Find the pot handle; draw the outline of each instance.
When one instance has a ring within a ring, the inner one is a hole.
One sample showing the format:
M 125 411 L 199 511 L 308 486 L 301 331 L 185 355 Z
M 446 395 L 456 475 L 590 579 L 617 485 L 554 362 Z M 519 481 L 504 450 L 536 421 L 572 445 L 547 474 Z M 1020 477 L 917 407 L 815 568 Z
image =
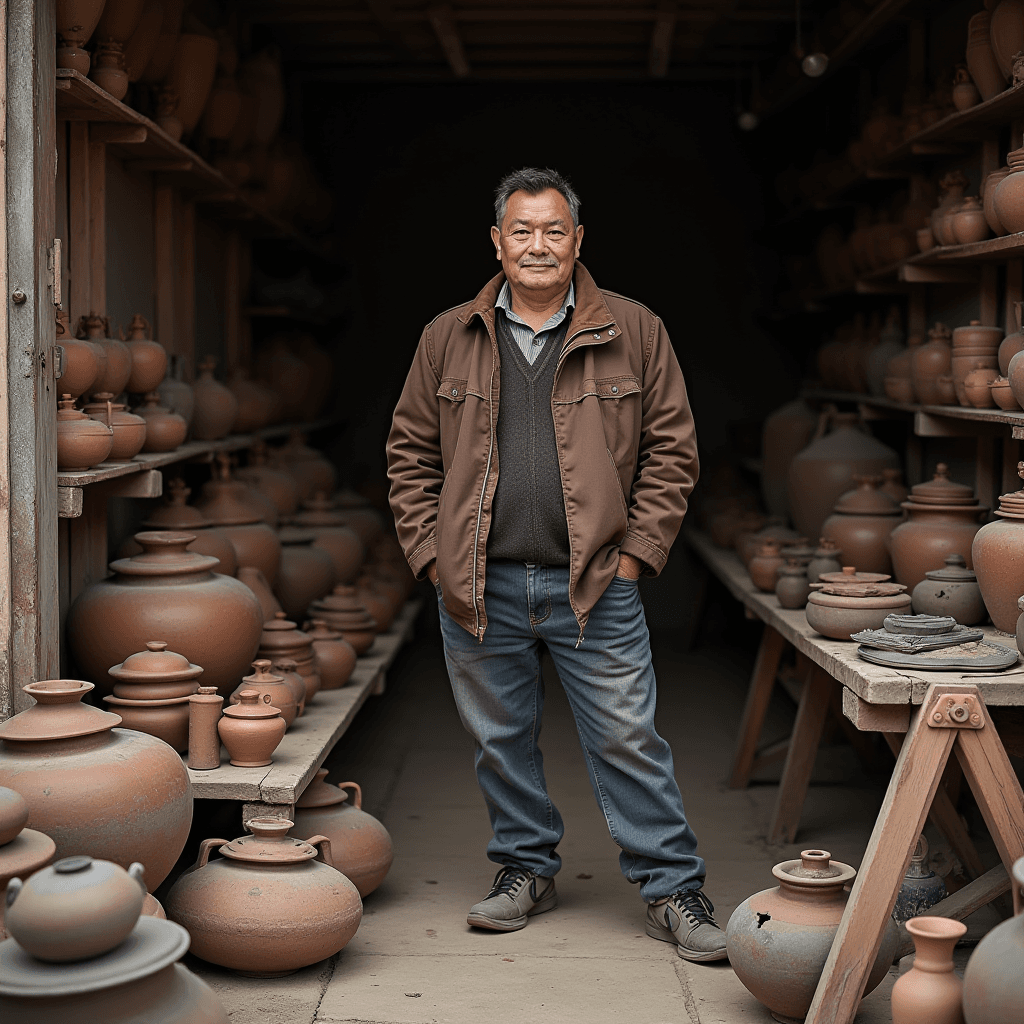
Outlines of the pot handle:
M 317 860 L 318 860 L 330 867 L 336 867 L 333 861 L 330 838 L 322 835 L 317 835 L 305 841 L 310 845 L 318 848 Z
M 355 792 L 354 799 L 354 805 L 356 809 L 361 809 L 362 803 L 362 795 L 361 786 L 355 782 L 350 781 L 336 784 L 338 788 L 343 790 L 352 788 Z
M 196 864 L 192 870 L 197 870 L 208 864 L 209 855 L 214 849 L 218 849 L 222 846 L 227 845 L 228 840 L 214 838 L 203 840 L 200 845 L 199 855 Z

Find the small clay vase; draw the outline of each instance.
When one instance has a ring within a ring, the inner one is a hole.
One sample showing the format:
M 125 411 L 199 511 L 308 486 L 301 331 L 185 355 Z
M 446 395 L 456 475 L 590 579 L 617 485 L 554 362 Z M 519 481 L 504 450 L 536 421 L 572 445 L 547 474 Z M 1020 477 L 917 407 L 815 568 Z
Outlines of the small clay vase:
M 888 546 L 890 532 L 903 520 L 903 513 L 898 503 L 888 494 L 881 490 L 883 479 L 880 475 L 857 475 L 853 477 L 858 487 L 842 495 L 837 502 L 831 515 L 822 526 L 822 536 L 834 542 L 848 561 L 854 563 L 861 571 L 887 574 L 893 571 Z
M 237 416 L 238 408 L 237 400 L 230 390 L 214 378 L 213 373 L 217 361 L 213 357 L 208 357 L 199 365 L 200 377 L 193 387 L 195 399 L 191 425 L 192 434 L 195 439 L 207 441 L 220 439 L 228 434 Z
M 850 640 L 851 634 L 867 629 L 881 629 L 888 614 L 906 614 L 911 608 L 911 599 L 904 586 L 888 582 L 890 578 L 887 574 L 858 573 L 855 567 L 845 566 L 841 574 L 825 574 L 819 583 L 812 584 L 806 610 L 807 623 L 822 635 L 841 640 Z
M 271 765 L 273 754 L 287 730 L 287 724 L 281 715 L 280 709 L 272 705 L 272 697 L 268 692 L 261 695 L 258 690 L 246 688 L 239 693 L 238 703 L 225 705 L 217 726 L 220 739 L 228 752 L 230 763 L 237 767 L 259 767 Z
M 271 659 L 270 672 L 281 677 L 290 688 L 296 703 L 297 713 L 296 717 L 300 717 L 304 714 L 306 701 L 306 687 L 302 676 L 298 674 L 296 662 L 290 658 L 279 657 Z
M 216 688 L 200 686 L 197 693 L 189 697 L 188 744 L 188 767 L 192 770 L 212 770 L 220 767 L 220 744 L 218 725 L 221 718 L 224 698 L 218 695 Z
M 778 569 L 775 592 L 781 606 L 787 609 L 798 609 L 805 607 L 810 591 L 810 586 L 806 572 L 806 567 L 792 559 Z
M 57 468 L 64 471 L 82 471 L 103 463 L 110 455 L 114 440 L 113 430 L 105 424 L 75 409 L 72 395 L 65 394 L 59 404 L 57 415 Z
M 180 754 L 187 750 L 188 736 L 189 697 L 148 700 L 135 700 L 108 695 L 103 698 L 113 712 L 120 716 L 124 727 L 156 737 L 166 743 Z
M 366 549 L 358 534 L 346 525 L 346 517 L 337 511 L 323 492 L 318 492 L 313 498 L 303 503 L 303 510 L 296 514 L 293 521 L 295 525 L 312 532 L 315 537 L 315 546 L 325 550 L 330 556 L 333 562 L 337 579 L 340 583 L 353 583 L 366 557 Z
M 785 559 L 781 556 L 780 545 L 775 541 L 769 540 L 762 543 L 747 567 L 755 587 L 764 592 L 774 592 L 776 584 L 778 570 L 785 564 Z
M 281 543 L 281 560 L 275 588 L 275 593 L 284 612 L 293 619 L 301 619 L 307 607 L 315 600 L 324 596 L 331 591 L 336 581 L 335 563 L 327 550 L 313 545 L 317 535 L 312 531 L 292 526 L 279 528 L 277 536 Z
M 125 342 L 131 354 L 131 372 L 126 385 L 126 390 L 131 393 L 146 394 L 156 390 L 166 375 L 168 360 L 166 351 L 160 343 L 149 338 L 150 326 L 147 320 L 139 314 L 135 314 L 129 326 L 127 338 Z
M 114 395 L 109 392 L 101 392 L 93 394 L 93 401 L 85 405 L 84 410 L 86 414 L 111 428 L 113 433 L 113 441 L 110 453 L 106 461 L 113 462 L 130 462 L 143 448 L 146 438 L 146 420 L 127 411 L 123 404 L 113 402 Z
M 120 45 L 108 42 L 99 42 L 89 76 L 92 81 L 116 100 L 123 100 L 127 93 L 129 84 L 127 74 L 124 68 L 124 55 Z
M 984 214 L 981 198 L 972 196 L 964 199 L 952 216 L 952 233 L 957 244 L 967 244 L 979 242 L 989 237 L 990 231 Z
M 259 700 L 278 709 L 286 727 L 290 727 L 297 717 L 298 706 L 293 689 L 281 675 L 271 672 L 271 661 L 267 659 L 258 659 L 253 662 L 253 674 L 243 677 L 242 681 L 229 698 L 230 706 L 240 703 L 241 692 L 245 690 L 256 690 Z M 226 706 L 225 714 L 229 713 Z
M 941 616 L 950 616 L 963 625 L 975 625 L 985 621 L 987 614 L 975 573 L 966 567 L 966 562 L 962 555 L 955 553 L 945 557 L 944 567 L 926 572 L 925 579 L 916 585 L 912 593 L 912 605 L 914 613 Z
M 1016 599 L 1024 592 L 1024 489 L 1000 496 L 1000 505 L 995 515 L 1000 518 L 981 527 L 973 538 L 972 551 L 973 566 L 986 608 L 996 628 L 1005 633 L 1014 633 L 1019 612 Z M 1024 479 L 1024 462 L 1019 462 L 1018 475 Z
M 262 573 L 254 567 L 247 566 L 237 569 L 237 578 L 250 588 L 260 603 L 264 622 L 273 619 L 279 611 L 283 614 L 281 606 Z
M 62 369 L 59 387 L 61 394 L 65 393 L 76 399 L 82 394 L 90 390 L 105 359 L 98 347 L 85 340 L 76 339 L 72 336 L 66 312 L 58 311 L 57 318 L 56 342 L 63 350 Z
M 296 623 L 288 620 L 284 611 L 275 614 L 274 618 L 264 623 L 258 654 L 259 657 L 274 660 L 285 658 L 293 660 L 296 664 L 298 673 L 303 678 L 308 700 L 320 689 L 321 682 L 312 641 L 308 634 L 298 629 Z
M 821 537 L 813 557 L 806 567 L 807 578 L 809 583 L 818 582 L 822 573 L 838 573 L 842 571 L 843 563 L 843 552 L 833 540 Z
M 783 517 L 770 516 L 754 531 L 741 530 L 734 538 L 734 547 L 744 566 L 748 568 L 751 561 L 758 552 L 763 543 L 770 540 L 776 542 L 781 547 L 803 539 L 794 531 L 788 528 L 786 521 Z
M 109 320 L 95 313 L 91 313 L 88 317 L 82 317 L 79 324 L 79 336 L 87 339 L 103 357 L 102 365 L 90 391 L 95 394 L 108 391 L 112 397 L 118 396 L 124 391 L 131 374 L 131 353 L 127 346 L 122 342 L 109 336 Z
M 358 655 L 364 655 L 370 648 L 378 631 L 377 624 L 359 599 L 355 587 L 347 586 L 336 586 L 331 595 L 312 604 L 308 611 L 310 618 L 320 618 L 344 637 L 352 646 Z
M 188 431 L 188 426 L 185 419 L 162 404 L 159 392 L 150 390 L 145 396 L 144 404 L 135 410 L 135 414 L 146 422 L 146 437 L 141 451 L 148 452 L 168 452 L 176 450 L 184 441 Z
M 328 690 L 342 687 L 347 683 L 356 664 L 357 656 L 353 647 L 340 633 L 329 628 L 323 619 L 315 619 L 306 625 L 305 630 L 313 641 L 313 650 L 321 681 L 321 689 Z
M 962 922 L 935 916 L 925 916 L 909 919 L 904 927 L 914 940 L 916 953 L 913 965 L 907 973 L 898 978 L 892 989 L 891 1000 L 893 1024 L 919 1024 L 925 1020 L 929 1024 L 963 1024 L 962 1001 L 963 983 L 955 972 L 952 957 L 954 945 L 967 932 L 967 926 Z
M 968 68 L 964 65 L 958 65 L 956 69 L 952 94 L 953 103 L 956 109 L 961 112 L 971 108 L 981 102 L 981 94 L 971 78 Z

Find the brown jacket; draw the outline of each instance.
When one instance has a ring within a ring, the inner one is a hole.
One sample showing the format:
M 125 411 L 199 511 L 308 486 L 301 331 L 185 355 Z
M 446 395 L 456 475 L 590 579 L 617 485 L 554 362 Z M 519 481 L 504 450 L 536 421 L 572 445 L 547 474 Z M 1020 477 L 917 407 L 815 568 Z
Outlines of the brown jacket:
M 640 304 L 599 288 L 581 263 L 575 267 L 576 305 L 560 356 L 553 387 L 552 409 L 571 551 L 569 597 L 583 636 L 588 616 L 616 572 L 619 551 L 640 558 L 653 576 L 662 570 L 683 518 L 698 471 L 694 426 L 680 367 L 661 320 Z M 392 505 L 400 541 L 417 578 L 435 558 L 447 610 L 467 630 L 482 640 L 487 622 L 484 591 L 491 505 L 499 473 L 496 433 L 500 380 L 494 304 L 505 279 L 501 272 L 471 302 L 442 313 L 424 329 L 396 412 L 387 446 Z

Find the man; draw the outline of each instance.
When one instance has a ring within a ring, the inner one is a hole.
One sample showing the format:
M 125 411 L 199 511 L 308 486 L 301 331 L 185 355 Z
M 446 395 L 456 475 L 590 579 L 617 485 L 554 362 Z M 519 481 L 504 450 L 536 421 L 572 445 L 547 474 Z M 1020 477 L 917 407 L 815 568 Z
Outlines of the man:
M 462 722 L 477 742 L 476 771 L 494 829 L 487 856 L 502 866 L 488 895 L 468 912 L 469 925 L 502 932 L 523 928 L 531 916 L 555 908 L 562 821 L 547 792 L 538 740 L 543 702 L 541 645 L 550 652 L 576 719 L 595 794 L 620 852 L 620 867 L 647 903 L 647 934 L 676 944 L 679 956 L 698 962 L 725 958 L 725 937 L 702 890 L 705 870 L 675 782 L 671 750 L 654 729 L 655 679 L 637 577 L 661 572 L 698 473 L 694 430 L 681 371 L 661 320 L 640 304 L 599 289 L 578 259 L 583 236 L 578 199 L 568 182 L 555 171 L 526 168 L 505 177 L 497 189 L 492 238 L 502 270 L 473 301 L 441 314 L 424 329 L 395 417 L 387 448 L 392 505 L 401 542 L 416 577 L 429 576 L 437 591 L 447 665 Z

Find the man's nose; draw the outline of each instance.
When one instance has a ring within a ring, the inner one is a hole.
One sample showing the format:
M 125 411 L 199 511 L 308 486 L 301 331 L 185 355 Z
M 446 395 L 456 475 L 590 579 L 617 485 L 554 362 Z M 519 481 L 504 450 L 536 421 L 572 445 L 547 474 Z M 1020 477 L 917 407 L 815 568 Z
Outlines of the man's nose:
M 542 254 L 547 252 L 547 248 L 546 237 L 542 231 L 538 231 L 533 236 L 531 240 L 530 251 L 533 254 Z

